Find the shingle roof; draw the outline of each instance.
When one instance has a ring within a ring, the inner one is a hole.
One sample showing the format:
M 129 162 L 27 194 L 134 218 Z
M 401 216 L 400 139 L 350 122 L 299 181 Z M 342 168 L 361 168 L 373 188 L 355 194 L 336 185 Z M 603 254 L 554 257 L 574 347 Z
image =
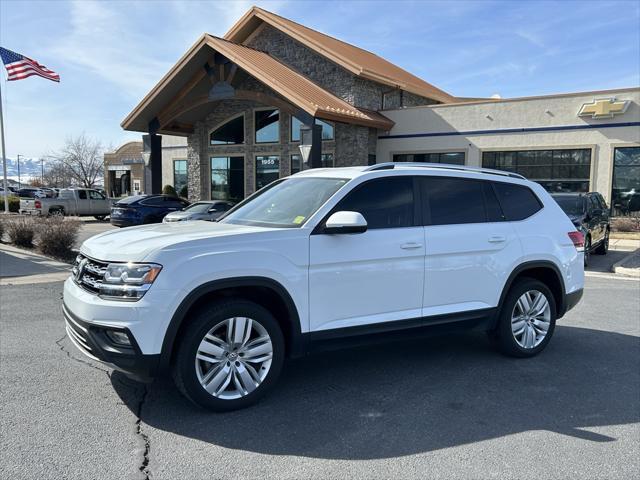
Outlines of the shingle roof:
M 122 127 L 127 130 L 146 131 L 149 123 L 170 103 L 194 74 L 197 81 L 206 81 L 203 66 L 207 58 L 211 58 L 214 52 L 218 52 L 249 74 L 272 89 L 298 108 L 318 118 L 373 127 L 389 131 L 395 122 L 376 112 L 357 108 L 334 95 L 264 52 L 220 38 L 205 34 L 191 48 L 130 113 L 122 122 Z M 171 128 L 165 128 L 164 132 L 170 132 Z
M 350 71 L 356 75 L 384 84 L 400 88 L 406 91 L 445 103 L 454 102 L 456 98 L 375 54 L 280 16 L 257 7 L 252 7 L 227 33 L 224 38 L 237 43 L 243 43 L 259 24 L 256 19 L 264 21 Z

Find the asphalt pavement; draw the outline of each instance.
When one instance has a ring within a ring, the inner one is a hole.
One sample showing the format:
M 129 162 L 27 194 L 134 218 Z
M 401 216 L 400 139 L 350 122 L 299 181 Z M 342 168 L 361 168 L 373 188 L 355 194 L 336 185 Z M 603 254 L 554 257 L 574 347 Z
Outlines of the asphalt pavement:
M 549 346 L 538 358 L 524 360 L 505 358 L 492 350 L 483 334 L 474 333 L 413 340 L 318 355 L 288 363 L 276 391 L 253 408 L 226 414 L 214 414 L 198 409 L 182 398 L 167 380 L 143 386 L 86 359 L 65 336 L 60 310 L 61 282 L 0 287 L 0 468 L 3 478 L 90 478 L 94 479 L 167 478 L 292 478 L 518 478 L 637 479 L 640 461 L 640 281 L 589 276 L 583 301 L 561 321 Z

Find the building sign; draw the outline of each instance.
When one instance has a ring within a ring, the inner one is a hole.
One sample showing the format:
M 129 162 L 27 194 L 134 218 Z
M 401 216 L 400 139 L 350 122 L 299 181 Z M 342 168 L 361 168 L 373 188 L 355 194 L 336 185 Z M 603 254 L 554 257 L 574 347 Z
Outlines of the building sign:
M 577 116 L 590 116 L 594 119 L 612 118 L 616 115 L 624 113 L 628 107 L 629 101 L 616 101 L 615 98 L 607 98 L 603 99 L 597 99 L 590 103 L 583 104 Z
M 110 171 L 129 171 L 131 170 L 131 166 L 127 165 L 107 165 L 107 170 Z

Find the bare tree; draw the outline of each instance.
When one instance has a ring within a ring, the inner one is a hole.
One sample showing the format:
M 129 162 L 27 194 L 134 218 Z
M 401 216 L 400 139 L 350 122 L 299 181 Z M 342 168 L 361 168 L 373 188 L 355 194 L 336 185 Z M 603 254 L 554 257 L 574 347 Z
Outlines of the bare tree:
M 45 169 L 43 177 L 44 185 L 50 187 L 67 188 L 73 184 L 74 180 L 68 167 L 60 160 L 49 155 L 45 164 Z
M 61 151 L 53 155 L 54 162 L 61 164 L 66 172 L 77 184 L 86 188 L 92 187 L 96 184 L 96 180 L 103 175 L 104 168 L 102 155 L 103 151 L 101 142 L 89 138 L 83 133 L 76 137 L 68 137 Z

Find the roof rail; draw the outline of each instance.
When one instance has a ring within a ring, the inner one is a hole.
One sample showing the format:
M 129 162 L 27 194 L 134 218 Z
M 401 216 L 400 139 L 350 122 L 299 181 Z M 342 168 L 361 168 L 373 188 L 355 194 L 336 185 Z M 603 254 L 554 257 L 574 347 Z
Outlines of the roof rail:
M 363 170 L 364 172 L 393 169 L 397 167 L 433 168 L 438 169 L 461 171 L 468 171 L 472 172 L 503 176 L 526 180 L 524 176 L 515 173 L 492 169 L 477 167 L 453 165 L 454 164 L 427 163 L 425 162 L 386 162 L 369 166 Z

